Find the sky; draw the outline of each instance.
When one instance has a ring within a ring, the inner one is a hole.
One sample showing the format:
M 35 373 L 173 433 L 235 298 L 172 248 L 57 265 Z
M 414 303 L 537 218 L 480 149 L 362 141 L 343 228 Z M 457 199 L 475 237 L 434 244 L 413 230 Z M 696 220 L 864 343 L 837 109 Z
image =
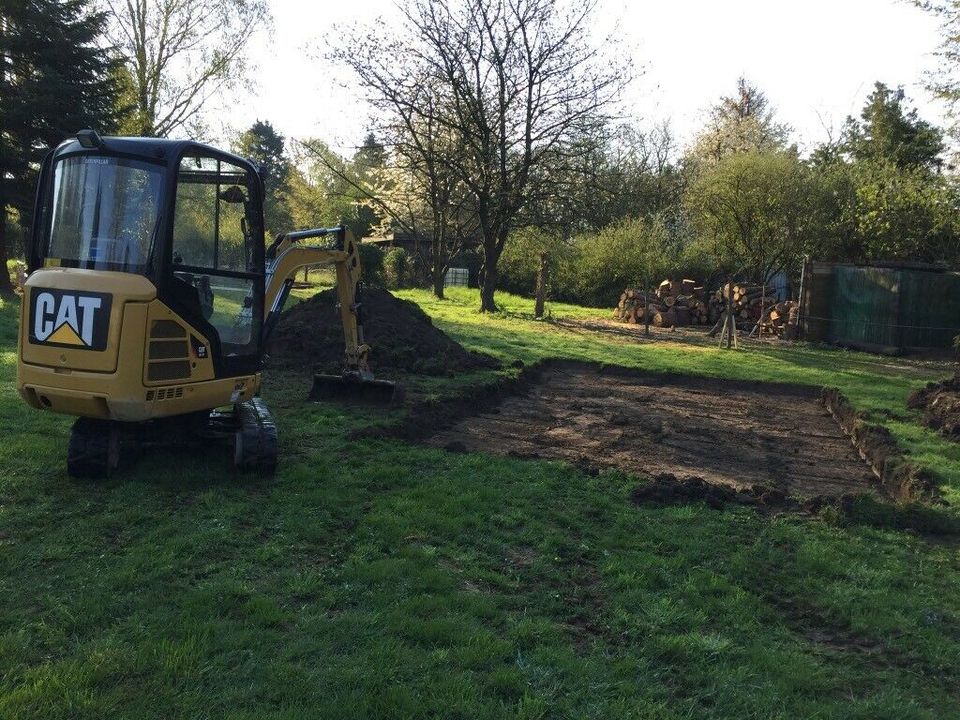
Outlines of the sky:
M 903 86 L 923 118 L 942 124 L 944 108 L 923 89 L 924 73 L 936 67 L 939 38 L 937 20 L 902 0 L 602 0 L 594 24 L 598 39 L 612 33 L 631 62 L 635 77 L 624 98 L 623 114 L 644 128 L 667 119 L 682 146 L 690 142 L 704 125 L 710 106 L 724 95 L 732 94 L 741 75 L 765 92 L 775 108 L 779 120 L 791 126 L 794 140 L 806 151 L 838 131 L 847 116 L 857 114 L 876 81 Z M 351 23 L 385 28 L 397 22 L 398 12 L 394 0 L 366 0 L 350 3 L 339 0 L 271 0 L 275 27 L 270 35 L 258 34 L 249 52 L 257 68 L 252 96 L 238 102 L 223 116 L 225 125 L 237 131 L 258 119 L 268 120 L 287 138 L 318 137 L 343 152 L 359 144 L 369 126 L 369 113 L 349 73 L 331 64 L 323 55 L 329 44 L 348 37 Z

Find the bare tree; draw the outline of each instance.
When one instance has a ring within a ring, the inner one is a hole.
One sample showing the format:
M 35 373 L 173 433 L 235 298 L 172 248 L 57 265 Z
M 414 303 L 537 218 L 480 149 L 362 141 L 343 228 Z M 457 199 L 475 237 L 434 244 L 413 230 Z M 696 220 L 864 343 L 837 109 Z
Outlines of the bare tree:
M 455 148 L 455 141 L 439 127 L 431 117 L 408 119 L 403 125 L 380 127 L 381 137 L 390 136 L 383 161 L 374 167 L 366 167 L 357 161 L 349 162 L 329 152 L 318 141 L 305 141 L 299 145 L 310 157 L 317 161 L 345 187 L 350 190 L 356 204 L 369 209 L 382 220 L 375 230 L 384 234 L 396 229 L 429 240 L 428 271 L 435 296 L 443 298 L 445 277 L 450 261 L 462 248 L 466 239 L 475 232 L 476 223 L 470 197 L 452 169 L 447 157 Z
M 443 155 L 441 163 L 450 169 L 470 194 L 484 256 L 481 290 L 481 311 L 495 311 L 494 293 L 497 285 L 497 264 L 519 212 L 530 202 L 536 178 L 546 175 L 540 170 L 567 157 L 565 150 L 599 123 L 604 123 L 627 78 L 623 66 L 601 50 L 611 43 L 593 44 L 589 32 L 596 0 L 575 4 L 566 0 L 414 0 L 405 6 L 403 30 L 385 43 L 372 32 L 358 50 L 353 48 L 336 56 L 356 72 L 378 111 L 402 126 L 410 118 L 435 129 L 437 136 L 454 139 L 453 152 Z M 414 89 L 430 88 L 428 92 L 410 92 Z
M 454 129 L 440 119 L 444 113 L 441 107 L 445 100 L 441 85 L 428 73 L 417 72 L 417 66 L 407 62 L 403 47 L 395 40 L 385 48 L 379 38 L 371 34 L 362 39 L 358 45 L 334 50 L 334 57 L 354 70 L 371 96 L 370 100 L 381 116 L 379 132 L 387 148 L 387 163 L 364 174 L 362 167 L 340 175 L 364 196 L 366 204 L 385 217 L 389 224 L 407 232 L 429 238 L 429 272 L 435 296 L 443 298 L 445 274 L 451 257 L 459 251 L 465 239 L 475 228 L 475 218 L 466 187 L 456 172 L 455 157 L 462 147 L 461 139 Z
M 241 83 L 245 76 L 246 64 L 243 52 L 254 33 L 270 25 L 271 17 L 266 0 L 103 0 L 112 18 L 111 40 L 122 53 L 129 71 L 136 110 L 136 132 L 145 136 L 168 136 L 195 120 L 216 92 Z

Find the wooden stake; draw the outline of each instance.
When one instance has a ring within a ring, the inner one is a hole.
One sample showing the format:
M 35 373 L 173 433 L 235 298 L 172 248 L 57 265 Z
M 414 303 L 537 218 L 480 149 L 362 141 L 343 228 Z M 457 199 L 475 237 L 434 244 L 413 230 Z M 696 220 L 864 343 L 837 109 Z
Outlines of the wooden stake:
M 545 311 L 545 299 L 548 277 L 548 253 L 540 252 L 540 261 L 536 281 L 535 312 L 535 319 L 542 319 Z

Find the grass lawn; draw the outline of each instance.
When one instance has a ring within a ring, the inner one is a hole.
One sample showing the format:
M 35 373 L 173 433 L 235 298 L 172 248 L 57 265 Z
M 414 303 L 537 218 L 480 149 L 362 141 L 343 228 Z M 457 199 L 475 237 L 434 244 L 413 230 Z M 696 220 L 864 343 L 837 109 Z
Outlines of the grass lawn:
M 281 430 L 281 466 L 272 480 L 232 476 L 226 449 L 202 453 L 147 452 L 114 480 L 90 484 L 68 480 L 63 469 L 69 419 L 33 411 L 20 402 L 14 390 L 17 306 L 0 306 L 0 690 L 0 718 L 896 718 L 960 718 L 960 544 L 954 539 L 792 515 L 769 517 L 747 508 L 711 509 L 702 504 L 662 508 L 633 506 L 626 497 L 638 480 L 610 471 L 593 477 L 563 464 L 450 453 L 395 441 L 351 441 L 349 431 L 382 419 L 382 411 L 303 402 L 310 381 L 305 374 L 272 372 L 264 390 Z M 442 302 L 421 291 L 406 291 L 443 329 L 471 348 L 530 363 L 546 357 L 572 357 L 650 369 L 840 386 L 855 404 L 889 426 L 912 454 L 937 473 L 948 501 L 960 501 L 960 450 L 921 428 L 903 403 L 907 393 L 943 369 L 841 351 L 767 346 L 729 353 L 698 342 L 636 342 L 530 319 L 531 302 L 502 295 L 503 314 L 480 316 L 474 291 L 454 291 Z M 406 380 L 416 392 L 440 395 L 494 373 L 459 378 Z M 589 319 L 607 311 L 553 305 L 553 316 Z

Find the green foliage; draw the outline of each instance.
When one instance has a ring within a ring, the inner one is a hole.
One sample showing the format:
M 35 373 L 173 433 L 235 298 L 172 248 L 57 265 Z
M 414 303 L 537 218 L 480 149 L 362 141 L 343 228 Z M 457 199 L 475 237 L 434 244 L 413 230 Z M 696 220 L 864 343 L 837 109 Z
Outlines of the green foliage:
M 955 262 L 958 258 L 958 239 L 955 209 L 960 198 L 956 184 L 943 176 L 931 174 L 921 167 L 899 168 L 889 163 L 857 163 L 852 169 L 855 192 L 855 205 L 847 210 L 853 213 L 857 233 L 860 239 L 859 249 L 869 259 L 925 260 L 933 262 L 947 260 Z
M 351 203 L 342 196 L 340 187 L 335 176 L 329 171 L 324 161 L 319 158 L 320 152 L 333 157 L 334 153 L 324 144 L 316 140 L 305 140 L 297 144 L 299 151 L 295 159 L 290 178 L 289 203 L 294 228 L 299 229 L 336 225 L 352 212 Z M 310 152 L 303 151 L 309 145 Z
M 650 218 L 630 218 L 611 225 L 595 235 L 586 235 L 575 238 L 571 277 L 565 279 L 573 289 L 578 302 L 594 306 L 613 306 L 626 286 L 637 287 L 652 286 L 662 279 L 678 272 L 683 250 L 682 236 L 673 230 L 662 216 Z
M 18 211 L 13 208 L 8 208 L 5 220 L 6 223 L 5 232 L 7 255 L 11 258 L 24 258 L 28 241 L 27 230 L 23 225 Z
M 265 193 L 264 210 L 265 227 L 268 242 L 274 235 L 294 229 L 289 200 L 292 168 L 286 154 L 284 138 L 269 123 L 258 120 L 240 136 L 235 144 L 235 149 L 238 154 L 252 160 L 259 166 L 264 182 Z
M 384 256 L 384 271 L 386 286 L 391 289 L 396 289 L 409 287 L 413 280 L 413 270 L 409 255 L 405 249 L 400 247 L 394 247 L 387 250 Z
M 100 46 L 106 18 L 91 0 L 37 0 L 30 2 L 3 0 L 0 6 L 0 110 L 0 266 L 7 260 L 5 219 L 8 206 L 14 206 L 22 217 L 31 217 L 37 166 L 47 151 L 81 128 L 96 127 L 102 132 L 112 131 L 118 123 L 117 99 L 120 93 L 115 73 L 117 63 Z M 10 290 L 5 275 L 0 274 L 0 291 Z
M 685 203 L 695 228 L 699 231 L 703 248 L 707 250 L 719 269 L 735 274 L 744 273 L 758 281 L 784 268 L 805 252 L 814 248 L 821 235 L 823 199 L 822 187 L 806 165 L 790 152 L 748 152 L 728 155 L 704 171 L 688 190 Z
M 290 180 L 289 204 L 295 227 L 302 228 L 333 225 L 343 223 L 358 237 L 370 236 L 382 223 L 382 217 L 366 202 L 368 198 L 357 186 L 363 182 L 367 174 L 372 174 L 379 156 L 378 145 L 371 135 L 358 151 L 353 161 L 340 156 L 319 139 L 308 139 L 298 142 L 294 166 Z
M 534 228 L 526 228 L 513 234 L 500 260 L 501 283 L 505 290 L 527 295 L 533 295 L 541 252 L 546 252 L 549 259 L 549 298 L 590 306 L 611 306 L 627 286 L 640 287 L 645 283 L 651 287 L 664 278 L 679 275 L 705 278 L 710 270 L 693 249 L 688 231 L 682 222 L 660 215 L 643 218 L 629 218 L 613 223 L 596 233 L 584 233 L 567 242 L 557 235 Z
M 919 118 L 917 109 L 904 109 L 905 95 L 903 87 L 893 90 L 877 81 L 874 91 L 867 99 L 859 121 L 849 118 L 845 130 L 845 148 L 854 161 L 893 165 L 898 169 L 922 168 L 935 169 L 942 165 L 941 154 L 944 149 L 942 130 Z
M 36 0 L 28 3 L 5 0 L 0 5 L 0 56 L 6 60 L 4 74 L 0 78 L 0 125 L 3 129 L 0 173 L 12 173 L 17 181 L 7 201 L 24 193 L 31 195 L 32 183 L 22 181 L 26 167 L 37 163 L 49 149 L 80 128 L 95 127 L 102 132 L 110 132 L 116 128 L 118 87 L 115 74 L 118 63 L 102 50 L 100 44 L 105 26 L 105 17 L 91 0 Z
M 383 168 L 386 160 L 386 150 L 373 133 L 368 133 L 362 145 L 358 148 L 351 161 L 350 175 L 355 179 L 355 184 L 346 183 L 343 191 L 352 200 L 353 214 L 351 219 L 356 233 L 362 236 L 371 234 L 375 228 L 383 223 L 383 215 L 375 206 L 363 201 L 368 197 L 355 186 L 364 187 L 369 186 L 376 173 Z
M 386 284 L 384 261 L 384 253 L 382 249 L 375 245 L 361 242 L 358 247 L 362 271 L 362 280 L 366 284 L 383 288 Z
M 879 82 L 864 106 L 860 121 L 849 120 L 842 143 L 820 147 L 813 155 L 812 165 L 825 192 L 822 198 L 826 221 L 821 258 L 858 261 L 894 260 L 956 263 L 960 258 L 960 236 L 955 210 L 960 202 L 960 188 L 955 178 L 941 173 L 942 132 L 919 118 L 915 109 L 905 109 L 903 90 L 891 91 Z
M 550 276 L 549 290 L 552 296 L 565 295 L 566 286 L 575 272 L 573 266 L 575 252 L 572 244 L 566 242 L 558 235 L 549 231 L 527 226 L 512 233 L 498 264 L 501 288 L 510 292 L 532 295 L 534 291 L 541 253 L 547 253 L 549 258 Z

